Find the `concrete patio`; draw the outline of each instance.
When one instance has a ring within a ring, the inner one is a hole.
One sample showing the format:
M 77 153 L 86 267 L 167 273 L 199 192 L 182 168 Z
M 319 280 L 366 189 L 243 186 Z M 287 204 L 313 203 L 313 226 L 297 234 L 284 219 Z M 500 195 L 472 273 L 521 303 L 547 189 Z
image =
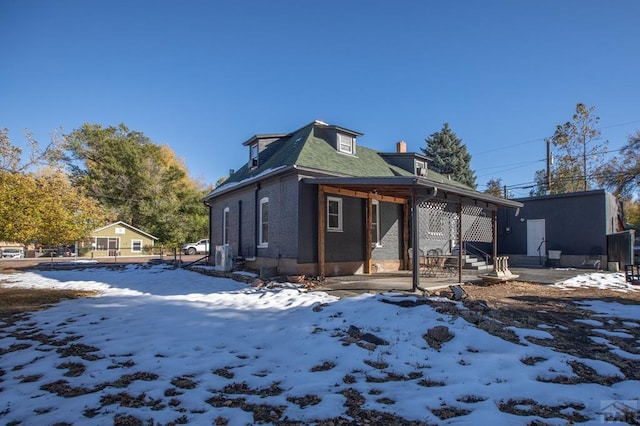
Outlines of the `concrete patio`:
M 367 275 L 357 275 L 334 277 L 327 277 L 315 290 L 328 292 L 339 297 L 346 297 L 366 293 L 389 292 L 393 291 L 402 292 L 413 292 L 411 271 L 397 271 L 399 272 L 378 273 Z M 593 269 L 543 268 L 516 268 L 509 268 L 513 274 L 518 276 L 517 281 L 549 285 L 572 278 L 579 275 L 597 272 Z M 454 276 L 420 277 L 420 287 L 428 291 L 432 291 L 458 284 L 457 274 Z M 473 270 L 463 270 L 462 283 L 480 283 L 483 281 L 478 276 L 478 272 Z

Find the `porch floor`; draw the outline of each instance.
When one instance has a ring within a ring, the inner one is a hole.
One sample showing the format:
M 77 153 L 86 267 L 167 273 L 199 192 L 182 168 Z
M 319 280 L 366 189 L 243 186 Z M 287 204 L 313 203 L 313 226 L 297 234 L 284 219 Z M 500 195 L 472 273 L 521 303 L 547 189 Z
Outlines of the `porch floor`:
M 413 292 L 411 271 L 390 272 L 332 277 L 327 277 L 321 286 L 315 288 L 315 290 L 322 291 L 341 297 L 347 297 L 365 293 L 392 292 Z M 512 273 L 520 276 L 516 281 L 535 283 L 547 285 L 566 280 L 585 273 L 593 273 L 594 269 L 544 268 L 522 268 L 514 267 L 510 269 Z M 458 277 L 456 273 L 453 277 L 438 277 L 420 276 L 420 287 L 429 290 L 434 290 L 458 284 Z M 480 283 L 483 281 L 478 276 L 478 271 L 472 270 L 463 270 L 462 283 Z
M 326 278 L 321 287 L 316 288 L 317 290 L 340 293 L 345 292 L 358 294 L 370 292 L 374 293 L 387 291 L 406 292 L 413 292 L 412 277 L 412 271 L 397 271 L 395 272 L 389 272 L 331 277 Z M 420 276 L 420 287 L 430 290 L 434 290 L 452 285 L 458 284 L 458 279 L 457 274 L 454 276 L 441 276 L 443 277 Z M 477 276 L 477 271 L 470 270 L 465 272 L 463 269 L 463 282 L 476 281 L 481 281 Z

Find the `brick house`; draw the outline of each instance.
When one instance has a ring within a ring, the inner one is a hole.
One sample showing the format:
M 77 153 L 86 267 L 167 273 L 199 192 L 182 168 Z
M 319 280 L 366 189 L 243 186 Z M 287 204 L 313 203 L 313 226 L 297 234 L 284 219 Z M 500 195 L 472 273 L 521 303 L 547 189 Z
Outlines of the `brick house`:
M 396 271 L 410 268 L 410 257 L 431 248 L 450 254 L 464 242 L 476 241 L 494 244 L 495 214 L 498 207 L 520 208 L 520 203 L 481 193 L 428 169 L 428 159 L 421 154 L 406 152 L 406 142 L 397 142 L 395 152 L 382 153 L 357 144 L 357 139 L 362 133 L 317 121 L 289 133 L 255 135 L 242 144 L 248 149 L 247 162 L 203 200 L 210 210 L 210 238 L 212 246 L 228 246 L 234 258 L 243 260 L 246 267 L 258 270 L 272 269 L 275 274 L 331 276 L 373 273 L 377 271 Z M 216 264 L 213 256 L 208 263 Z

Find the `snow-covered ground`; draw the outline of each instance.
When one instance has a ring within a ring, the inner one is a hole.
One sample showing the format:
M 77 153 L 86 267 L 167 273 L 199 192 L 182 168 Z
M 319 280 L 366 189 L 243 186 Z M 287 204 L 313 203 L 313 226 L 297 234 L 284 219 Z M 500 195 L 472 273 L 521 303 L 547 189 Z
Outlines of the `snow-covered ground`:
M 522 344 L 511 343 L 482 330 L 454 314 L 438 312 L 437 307 L 449 301 L 404 307 L 386 301 L 420 302 L 418 296 L 394 294 L 366 295 L 340 300 L 321 292 L 309 292 L 291 285 L 272 288 L 255 288 L 238 282 L 160 266 L 131 266 L 121 270 L 95 269 L 0 275 L 2 286 L 42 288 L 97 290 L 99 296 L 65 301 L 0 329 L 0 418 L 3 424 L 41 425 L 54 423 L 84 425 L 124 423 L 157 424 L 221 424 L 240 425 L 286 421 L 306 424 L 328 418 L 354 419 L 353 404 L 370 411 L 378 424 L 398 423 L 400 418 L 425 423 L 515 425 L 537 421 L 557 425 L 584 421 L 595 425 L 616 415 L 638 416 L 640 382 L 625 378 L 619 368 L 605 361 L 572 356 L 534 343 L 526 338 L 554 339 L 548 331 L 554 324 L 539 324 L 532 328 L 512 327 Z M 640 366 L 640 340 L 635 341 L 636 352 L 621 351 L 613 339 L 637 339 L 640 322 L 640 306 L 592 300 L 578 302 L 586 317 L 581 323 L 593 328 L 593 336 L 614 354 Z M 564 385 L 557 377 L 575 378 L 574 363 L 587 366 L 614 384 L 581 383 Z M 605 274 L 582 278 L 581 285 L 621 287 L 617 274 Z M 436 326 L 446 326 L 451 338 L 435 350 L 423 336 Z M 602 332 L 604 323 L 617 318 L 616 337 Z

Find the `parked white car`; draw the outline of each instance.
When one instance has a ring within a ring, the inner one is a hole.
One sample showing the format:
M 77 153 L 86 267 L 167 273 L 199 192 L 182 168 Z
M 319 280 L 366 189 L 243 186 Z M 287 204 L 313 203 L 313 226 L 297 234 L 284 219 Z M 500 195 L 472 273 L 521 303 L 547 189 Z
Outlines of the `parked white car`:
M 198 254 L 200 253 L 205 254 L 209 252 L 209 239 L 202 239 L 195 243 L 187 243 L 180 246 L 181 253 L 192 255 Z
M 19 259 L 24 258 L 24 253 L 22 248 L 10 248 L 6 247 L 1 249 L 1 258 L 6 259 Z

